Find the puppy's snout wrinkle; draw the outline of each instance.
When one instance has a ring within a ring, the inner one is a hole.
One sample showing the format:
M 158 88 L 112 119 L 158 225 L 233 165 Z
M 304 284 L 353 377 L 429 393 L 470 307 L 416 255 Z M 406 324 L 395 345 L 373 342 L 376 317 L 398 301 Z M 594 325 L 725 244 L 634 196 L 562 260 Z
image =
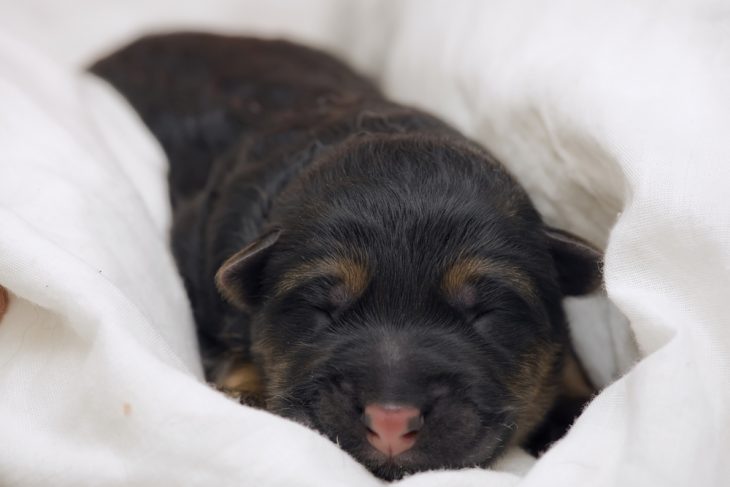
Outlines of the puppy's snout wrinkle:
M 418 432 L 424 424 L 424 418 L 419 409 L 411 406 L 387 404 L 370 404 L 365 408 L 362 420 L 368 429 L 367 438 L 370 444 L 375 448 L 389 457 L 394 457 L 412 448 L 416 441 Z

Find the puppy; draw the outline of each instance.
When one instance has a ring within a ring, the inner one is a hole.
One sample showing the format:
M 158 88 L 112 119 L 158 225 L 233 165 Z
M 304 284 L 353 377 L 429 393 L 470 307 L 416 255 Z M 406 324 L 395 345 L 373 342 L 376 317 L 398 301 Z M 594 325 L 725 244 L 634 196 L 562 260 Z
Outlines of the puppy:
M 550 416 L 561 394 L 564 377 L 571 375 L 584 390 L 589 390 L 572 358 L 568 329 L 561 302 L 564 296 L 590 292 L 600 286 L 600 254 L 580 239 L 545 225 L 524 190 L 487 151 L 429 114 L 388 101 L 372 84 L 326 54 L 286 42 L 185 33 L 147 37 L 96 63 L 91 69 L 123 93 L 158 139 L 170 160 L 170 192 L 174 215 L 171 244 L 194 311 L 204 363 L 210 379 L 260 390 L 258 398 L 266 409 L 319 430 L 381 478 L 392 480 L 420 470 L 488 465 L 511 445 L 545 446 L 555 435 Z

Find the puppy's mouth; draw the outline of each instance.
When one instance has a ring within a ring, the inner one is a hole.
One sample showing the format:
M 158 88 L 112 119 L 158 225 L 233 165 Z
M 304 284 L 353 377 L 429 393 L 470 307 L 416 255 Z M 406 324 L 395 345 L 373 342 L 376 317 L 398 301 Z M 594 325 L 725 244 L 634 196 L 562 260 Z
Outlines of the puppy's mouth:
M 513 431 L 507 427 L 509 413 L 484 410 L 468 399 L 452 397 L 423 410 L 402 404 L 382 403 L 369 403 L 361 407 L 347 388 L 343 391 L 341 387 L 325 387 L 315 381 L 273 397 L 267 404 L 268 410 L 319 432 L 352 456 L 376 476 L 387 481 L 392 481 L 417 472 L 439 469 L 455 469 L 488 466 L 503 450 Z
M 457 461 L 444 462 L 443 459 L 430 455 L 416 445 L 412 448 L 396 455 L 387 455 L 373 447 L 363 449 L 356 457 L 362 464 L 376 476 L 387 481 L 399 480 L 405 476 L 424 471 L 443 469 L 454 469 L 484 467 L 488 465 L 498 456 L 501 451 L 500 445 L 502 441 L 501 437 L 485 434 L 477 446 L 467 452 Z
M 368 448 L 364 448 L 358 459 L 369 470 L 378 477 L 390 481 L 397 480 L 406 475 L 429 469 L 439 468 L 433 464 L 430 468 L 422 463 L 424 459 L 419 459 L 419 455 L 418 450 L 413 449 L 393 455 L 386 454 L 373 447 Z
M 394 481 L 418 472 L 441 469 L 456 469 L 476 467 L 486 467 L 500 455 L 508 441 L 510 430 L 496 425 L 475 425 L 475 429 L 457 428 L 461 431 L 453 431 L 454 435 L 438 430 L 406 431 L 397 442 L 391 441 L 387 448 L 381 443 L 386 440 L 373 438 L 378 434 L 367 426 L 353 425 L 350 432 L 333 432 L 326 427 L 314 427 L 355 458 L 376 476 L 387 481 Z M 311 420 L 308 426 L 313 427 Z M 320 419 L 313 422 L 320 423 Z
M 402 479 L 404 476 L 413 474 L 425 469 L 411 468 L 394 461 L 390 461 L 388 462 L 384 462 L 375 466 L 370 466 L 366 464 L 364 465 L 376 476 L 387 481 L 394 481 Z

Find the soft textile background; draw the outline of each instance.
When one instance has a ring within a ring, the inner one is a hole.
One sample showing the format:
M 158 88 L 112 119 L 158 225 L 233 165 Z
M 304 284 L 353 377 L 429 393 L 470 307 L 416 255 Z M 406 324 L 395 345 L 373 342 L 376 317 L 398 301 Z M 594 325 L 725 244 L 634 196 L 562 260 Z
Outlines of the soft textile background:
M 606 282 L 609 295 L 628 317 L 643 359 L 590 405 L 566 438 L 533 465 L 516 451 L 498 467 L 501 472 L 477 470 L 419 474 L 403 481 L 403 486 L 572 485 L 725 485 L 730 476 L 730 321 L 724 307 L 730 291 L 730 203 L 725 196 L 730 179 L 730 8 L 718 1 L 580 0 L 345 1 L 341 0 L 184 2 L 168 0 L 46 2 L 5 0 L 0 7 L 0 282 L 11 291 L 11 306 L 0 326 L 0 485 L 273 485 L 351 486 L 380 484 L 335 446 L 306 429 L 267 414 L 237 406 L 201 384 L 189 311 L 165 241 L 169 219 L 164 182 L 164 157 L 144 129 L 114 93 L 77 72 L 89 60 L 144 31 L 186 27 L 293 37 L 330 49 L 380 81 L 390 96 L 436 111 L 498 154 L 525 184 L 548 221 L 606 245 Z M 570 306 L 579 347 L 595 379 L 606 384 L 632 363 L 632 338 L 617 312 L 598 298 Z

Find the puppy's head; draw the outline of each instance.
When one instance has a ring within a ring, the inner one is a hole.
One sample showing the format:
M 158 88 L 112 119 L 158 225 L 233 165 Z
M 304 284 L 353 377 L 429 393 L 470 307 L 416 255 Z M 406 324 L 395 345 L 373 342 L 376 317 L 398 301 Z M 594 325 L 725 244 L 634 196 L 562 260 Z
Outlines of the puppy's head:
M 217 274 L 218 285 L 227 299 L 252 313 L 253 352 L 264 376 L 266 408 L 321 431 L 382 478 L 394 479 L 419 470 L 486 465 L 508 446 L 525 440 L 554 403 L 569 344 L 568 331 L 561 305 L 563 295 L 589 292 L 600 283 L 599 255 L 588 245 L 570 235 L 545 226 L 518 185 L 486 155 L 465 146 L 401 142 L 362 143 L 337 156 L 337 163 L 322 164 L 291 190 L 271 217 L 278 225 L 228 259 Z

